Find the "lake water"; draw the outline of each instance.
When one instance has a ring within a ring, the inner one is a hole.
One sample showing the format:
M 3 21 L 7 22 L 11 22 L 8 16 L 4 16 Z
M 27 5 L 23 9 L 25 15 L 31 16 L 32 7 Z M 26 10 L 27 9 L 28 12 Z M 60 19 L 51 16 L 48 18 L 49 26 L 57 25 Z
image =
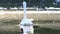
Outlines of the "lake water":
M 15 21 L 14 23 L 9 23 L 11 22 L 7 23 L 8 22 L 5 23 L 0 25 L 0 34 L 21 34 L 20 30 L 19 32 L 19 27 L 15 26 L 11 26 L 13 25 L 16 25 Z M 34 30 L 34 34 L 60 34 L 60 29 L 56 29 L 46 28 L 39 27 L 35 27 Z M 17 24 L 18 24 L 18 23 L 17 22 Z M 5 24 L 5 25 L 4 26 L 4 24 Z
M 56 30 L 47 28 L 38 28 L 34 30 L 34 34 L 60 34 L 60 30 Z M 22 34 L 20 32 L 16 31 L 1 31 L 0 29 L 0 34 Z

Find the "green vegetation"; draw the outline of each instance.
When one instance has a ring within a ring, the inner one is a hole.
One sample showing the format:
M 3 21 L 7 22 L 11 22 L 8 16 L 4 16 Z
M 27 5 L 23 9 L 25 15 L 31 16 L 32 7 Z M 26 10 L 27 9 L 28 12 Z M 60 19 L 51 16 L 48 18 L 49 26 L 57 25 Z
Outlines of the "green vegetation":
M 43 3 L 45 7 L 54 7 L 56 6 L 52 4 L 56 1 L 54 0 L 45 0 L 44 4 L 43 2 L 40 1 L 42 0 L 26 0 L 28 8 L 29 7 L 37 6 L 35 7 L 39 6 L 40 7 Z M 22 5 L 23 0 L 0 0 L 0 7 L 7 7 L 9 9 L 11 7 L 19 7 L 23 5 L 23 3 Z M 57 5 L 56 7 L 58 7 Z M 60 6 L 59 5 L 59 7 L 60 7 Z

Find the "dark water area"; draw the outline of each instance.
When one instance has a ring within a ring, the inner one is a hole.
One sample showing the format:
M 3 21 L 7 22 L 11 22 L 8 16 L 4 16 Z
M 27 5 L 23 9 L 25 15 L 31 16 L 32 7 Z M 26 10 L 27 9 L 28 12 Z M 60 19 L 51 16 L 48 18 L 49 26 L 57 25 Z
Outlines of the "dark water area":
M 60 34 L 60 30 L 58 30 L 47 28 L 38 28 L 34 30 L 34 34 Z M 0 31 L 0 34 L 22 34 L 20 32 L 14 31 Z
M 9 27 L 14 29 L 10 30 L 11 31 L 7 30 L 9 31 L 2 30 L 0 29 L 0 34 L 20 34 L 22 33 L 17 30 L 19 30 L 17 26 L 16 25 L 16 29 L 15 26 L 11 26 L 13 25 L 20 24 L 16 22 L 18 21 L 14 22 L 16 21 L 13 21 L 9 22 L 5 22 L 2 24 L 0 24 L 1 27 L 0 28 L 3 26 L 2 25 L 5 27 L 9 25 L 10 26 L 6 28 L 9 29 Z M 58 29 L 46 28 L 38 27 L 34 27 L 34 34 L 60 34 L 60 29 Z M 11 30 L 15 30 L 16 31 L 13 31 Z M 15 28 L 13 28 L 13 27 L 14 27 Z M 4 28 L 3 27 L 3 29 L 4 29 Z
M 42 28 L 38 29 L 35 29 L 34 33 L 35 31 L 35 34 L 60 34 L 60 30 L 58 30 L 47 28 Z
M 17 32 L 13 31 L 15 32 L 9 31 L 0 31 L 0 34 L 20 34 L 20 32 Z

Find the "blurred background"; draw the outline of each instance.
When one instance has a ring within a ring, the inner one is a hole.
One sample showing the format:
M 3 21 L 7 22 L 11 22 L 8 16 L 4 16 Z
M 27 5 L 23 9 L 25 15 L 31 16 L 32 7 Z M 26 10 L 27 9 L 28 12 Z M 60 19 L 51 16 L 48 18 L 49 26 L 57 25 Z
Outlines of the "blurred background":
M 60 0 L 26 0 L 27 4 L 27 9 L 26 7 L 27 11 L 26 10 L 27 14 L 27 18 L 32 20 L 32 21 L 34 24 L 34 34 L 60 34 Z M 25 0 L 0 0 L 0 34 L 21 34 L 21 31 L 18 25 L 20 23 L 23 18 L 24 13 L 23 8 L 23 1 Z
M 39 8 L 37 9 L 41 8 L 45 9 L 46 7 L 49 8 L 49 7 L 60 8 L 60 0 L 26 0 L 27 4 L 27 8 L 28 7 L 32 8 L 30 7 L 35 8 Z M 18 8 L 16 9 L 22 8 L 23 3 L 22 5 L 23 1 L 23 0 L 0 0 L 0 7 L 7 8 L 7 9 L 14 8 Z

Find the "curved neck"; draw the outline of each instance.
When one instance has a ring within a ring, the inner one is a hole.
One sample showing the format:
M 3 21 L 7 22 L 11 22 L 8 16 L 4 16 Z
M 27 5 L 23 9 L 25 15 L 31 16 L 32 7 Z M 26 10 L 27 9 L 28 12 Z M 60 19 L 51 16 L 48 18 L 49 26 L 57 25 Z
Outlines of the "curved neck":
M 23 4 L 24 14 L 24 18 L 27 18 L 26 13 L 26 2 L 24 0 Z

